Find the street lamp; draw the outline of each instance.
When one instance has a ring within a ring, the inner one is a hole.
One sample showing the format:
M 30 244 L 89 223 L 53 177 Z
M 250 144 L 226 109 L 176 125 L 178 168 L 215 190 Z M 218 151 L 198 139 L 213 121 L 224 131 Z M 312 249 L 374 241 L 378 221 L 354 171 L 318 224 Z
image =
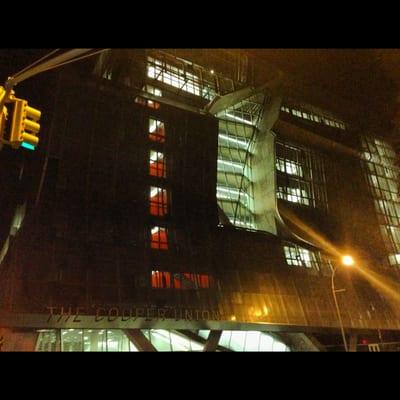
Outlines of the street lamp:
M 331 278 L 331 285 L 332 293 L 334 300 L 337 314 L 340 326 L 343 341 L 346 353 L 348 351 L 347 343 L 346 339 L 343 324 L 339 307 L 337 300 L 336 293 L 345 291 L 345 289 L 336 289 L 335 286 L 334 280 L 336 268 L 329 264 L 331 268 L 332 273 Z M 354 265 L 354 260 L 350 255 L 346 255 L 342 257 L 342 264 L 349 267 Z

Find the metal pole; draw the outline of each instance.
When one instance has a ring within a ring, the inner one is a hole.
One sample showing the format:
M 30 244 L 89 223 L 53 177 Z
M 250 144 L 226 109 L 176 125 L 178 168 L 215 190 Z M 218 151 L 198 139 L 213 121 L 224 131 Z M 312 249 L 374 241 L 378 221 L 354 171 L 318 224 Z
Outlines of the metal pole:
M 340 325 L 341 332 L 345 349 L 346 352 L 348 352 L 348 349 L 345 334 L 342 320 L 338 304 L 336 295 L 336 291 L 334 283 L 335 270 L 336 269 L 331 266 L 332 273 L 331 278 L 331 284 L 332 292 L 334 300 L 338 318 Z

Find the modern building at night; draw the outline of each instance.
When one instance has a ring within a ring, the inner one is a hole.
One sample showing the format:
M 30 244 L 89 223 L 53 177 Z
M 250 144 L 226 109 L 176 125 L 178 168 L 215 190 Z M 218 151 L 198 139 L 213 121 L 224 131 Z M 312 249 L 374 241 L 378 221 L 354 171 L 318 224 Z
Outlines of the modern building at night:
M 86 61 L 66 66 L 55 75 L 51 94 L 40 147 L 35 151 L 2 149 L 0 156 L 13 172 L 1 178 L 10 190 L 2 195 L 4 222 L 0 246 L 0 334 L 3 338 L 3 350 L 76 351 L 342 351 L 341 321 L 350 351 L 397 350 L 400 314 L 396 296 L 399 292 L 400 230 L 399 166 L 394 142 L 379 131 L 379 125 L 361 106 L 333 95 L 316 86 L 309 87 L 272 65 L 253 50 L 138 50 L 111 50 Z M 356 268 L 343 267 L 340 256 L 350 253 L 356 261 Z M 335 268 L 335 287 L 332 293 L 332 272 Z

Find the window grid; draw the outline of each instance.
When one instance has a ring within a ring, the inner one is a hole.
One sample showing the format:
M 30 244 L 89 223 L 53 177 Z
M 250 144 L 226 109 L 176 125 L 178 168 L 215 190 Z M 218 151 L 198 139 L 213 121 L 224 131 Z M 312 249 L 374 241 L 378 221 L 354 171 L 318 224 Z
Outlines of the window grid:
M 254 133 L 262 108 L 261 99 L 257 97 L 252 97 L 241 102 L 217 115 L 219 119 L 218 154 L 217 167 L 217 199 L 218 203 L 232 224 L 239 227 L 250 229 L 256 229 L 254 214 L 254 202 L 252 168 L 252 161 L 254 149 Z
M 165 129 L 164 122 L 161 121 L 153 118 L 149 118 L 149 139 L 156 142 L 163 143 L 165 142 Z
M 175 60 L 168 63 L 161 58 L 157 59 L 151 56 L 148 56 L 147 61 L 147 77 L 171 86 L 178 89 L 179 92 L 182 91 L 201 97 L 207 100 L 212 100 L 216 94 L 216 85 L 215 81 L 202 79 L 202 75 L 199 70 L 195 71 L 194 67 L 186 65 Z M 190 67 L 191 72 L 187 71 Z
M 151 186 L 149 196 L 150 202 L 150 214 L 156 216 L 164 217 L 168 212 L 168 199 L 167 190 L 160 187 Z
M 292 115 L 300 118 L 326 125 L 331 127 L 340 129 L 345 131 L 346 127 L 345 124 L 341 121 L 312 112 L 308 110 L 300 109 L 300 107 L 296 108 L 285 106 L 281 106 L 281 111 Z
M 149 165 L 149 172 L 150 176 L 153 176 L 161 178 L 165 178 L 166 176 L 166 162 L 165 158 L 164 153 L 153 150 L 150 150 Z
M 296 244 L 287 242 L 283 246 L 284 254 L 287 265 L 292 266 L 297 266 L 312 269 L 328 274 L 332 267 L 331 261 L 324 255 L 319 251 L 306 249 Z
M 163 227 L 155 226 L 151 228 L 151 247 L 152 249 L 163 250 L 168 250 L 168 242 L 167 229 Z
M 160 108 L 160 103 L 143 97 L 138 95 L 135 99 L 135 103 L 140 104 L 147 107 L 155 110 Z M 162 91 L 159 89 L 151 85 L 146 85 L 143 87 L 143 91 L 144 91 L 158 97 L 162 97 Z
M 371 194 L 374 198 L 375 209 L 377 214 L 383 240 L 388 251 L 388 260 L 390 265 L 395 265 L 400 266 L 400 202 L 398 180 L 400 176 L 400 169 L 396 164 L 396 153 L 389 143 L 377 138 L 368 137 L 364 137 L 362 141 L 363 153 L 363 164 Z
M 324 168 L 324 161 L 322 157 L 311 151 L 285 143 L 277 141 L 276 146 L 277 191 L 277 198 L 292 202 L 325 210 L 328 209 Z
M 151 278 L 151 287 L 159 289 L 206 289 L 214 287 L 214 279 L 210 275 L 204 274 L 198 274 L 185 272 L 183 273 L 174 273 L 166 271 L 153 270 Z

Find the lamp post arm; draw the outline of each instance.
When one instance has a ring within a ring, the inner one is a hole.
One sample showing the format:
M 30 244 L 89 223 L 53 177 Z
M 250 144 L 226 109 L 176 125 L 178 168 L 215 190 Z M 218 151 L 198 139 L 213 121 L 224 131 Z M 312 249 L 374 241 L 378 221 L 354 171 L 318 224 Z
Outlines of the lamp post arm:
M 346 353 L 348 351 L 347 343 L 346 339 L 342 320 L 339 307 L 337 300 L 335 287 L 334 280 L 336 269 L 330 265 L 332 273 L 331 276 L 331 286 L 332 294 L 333 296 L 336 309 L 337 315 L 339 322 L 343 341 Z

